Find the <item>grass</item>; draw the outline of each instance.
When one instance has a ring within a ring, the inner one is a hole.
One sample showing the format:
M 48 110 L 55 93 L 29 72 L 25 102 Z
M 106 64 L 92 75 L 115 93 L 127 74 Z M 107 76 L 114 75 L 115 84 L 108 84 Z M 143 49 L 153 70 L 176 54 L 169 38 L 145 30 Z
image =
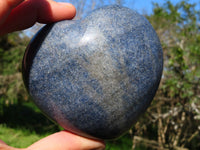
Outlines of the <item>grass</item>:
M 24 148 L 39 140 L 44 137 L 61 130 L 61 127 L 53 123 L 43 115 L 40 111 L 33 103 L 29 102 L 18 105 L 2 106 L 3 113 L 0 113 L 0 139 L 7 143 L 8 145 L 19 148 Z M 106 144 L 106 150 L 130 150 L 132 146 L 132 140 L 131 135 L 127 134 L 117 140 L 113 141 L 107 141 Z
M 131 150 L 132 146 L 132 139 L 130 135 L 131 134 L 125 134 L 125 135 L 116 140 L 112 141 L 107 141 L 106 144 L 106 150 Z
M 23 148 L 27 147 L 33 143 L 44 137 L 46 135 L 39 135 L 34 132 L 30 132 L 29 130 L 21 129 L 17 129 L 8 127 L 4 124 L 1 124 L 0 127 L 0 139 L 1 139 L 9 145 L 15 147 L 19 148 Z
M 16 105 L 4 106 L 2 107 L 3 111 L 1 112 L 4 112 L 0 114 L 0 139 L 7 143 L 7 144 L 11 146 L 20 148 L 24 148 L 44 137 L 60 130 L 61 128 L 57 125 L 52 122 L 43 115 L 40 111 L 33 103 L 29 102 L 25 103 L 21 104 L 23 105 Z

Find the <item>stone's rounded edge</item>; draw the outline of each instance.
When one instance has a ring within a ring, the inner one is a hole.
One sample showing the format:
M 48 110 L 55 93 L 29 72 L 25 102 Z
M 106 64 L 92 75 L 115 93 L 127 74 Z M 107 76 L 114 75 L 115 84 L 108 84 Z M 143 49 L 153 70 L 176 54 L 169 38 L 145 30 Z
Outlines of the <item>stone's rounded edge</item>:
M 120 17 L 125 18 L 129 17 L 129 15 L 136 17 L 138 18 L 136 19 L 139 19 L 143 18 L 142 19 L 142 21 L 147 21 L 149 25 L 150 24 L 148 20 L 142 15 L 136 11 L 127 7 L 114 4 L 115 5 L 106 5 L 102 7 L 98 8 L 94 10 L 85 17 L 80 20 L 85 20 L 89 18 L 89 19 L 94 17 L 95 18 L 104 18 L 109 17 L 109 15 L 122 16 Z M 120 20 L 122 18 L 119 18 L 119 22 Z M 136 18 L 134 18 L 135 20 Z
M 29 91 L 29 75 L 30 71 L 34 58 L 36 55 L 39 49 L 42 45 L 45 40 L 48 36 L 48 35 L 52 28 L 56 28 L 56 30 L 59 28 L 60 25 L 65 26 L 70 26 L 70 25 L 75 23 L 77 21 L 75 20 L 63 20 L 58 22 L 47 24 L 40 29 L 33 37 L 27 47 L 24 54 L 22 62 L 22 72 L 23 80 L 25 84 L 26 89 Z M 55 32 L 56 34 L 57 32 L 55 31 Z
M 39 30 L 36 35 L 32 38 L 25 51 L 22 62 L 22 72 L 23 80 L 25 84 L 26 89 L 29 91 L 29 75 L 30 71 L 33 61 L 34 58 L 42 43 L 46 37 L 53 26 L 55 24 L 50 24 L 46 25 Z
M 110 12 L 114 10 L 118 10 L 119 13 L 119 10 L 126 10 L 127 12 L 127 10 L 132 12 L 133 14 L 133 12 L 137 14 L 139 14 L 137 12 L 127 7 L 118 5 L 116 4 L 112 4 L 114 5 L 106 5 L 102 7 L 96 9 L 91 12 L 88 16 L 89 16 L 99 11 L 102 11 L 102 9 L 105 13 L 105 11 Z M 84 18 L 83 18 L 84 20 L 87 16 Z M 101 16 L 104 17 L 106 16 Z

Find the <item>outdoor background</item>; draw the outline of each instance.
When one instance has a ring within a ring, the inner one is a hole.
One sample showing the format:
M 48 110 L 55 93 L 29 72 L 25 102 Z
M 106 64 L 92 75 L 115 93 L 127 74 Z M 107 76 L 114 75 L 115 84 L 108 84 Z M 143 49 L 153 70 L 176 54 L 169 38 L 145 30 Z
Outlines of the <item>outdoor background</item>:
M 75 19 L 79 19 L 95 8 L 105 5 L 112 4 L 117 4 L 126 6 L 137 11 L 148 19 L 156 31 L 162 44 L 164 55 L 164 69 L 161 83 L 156 95 L 151 105 L 129 132 L 115 141 L 107 141 L 107 150 L 174 150 L 200 150 L 200 11 L 200 1 L 194 0 L 159 1 L 141 0 L 109 0 L 105 1 L 101 0 L 75 0 L 67 2 L 71 2 L 76 6 L 78 13 Z M 32 102 L 24 87 L 21 73 L 22 69 L 21 64 L 25 49 L 31 37 L 42 26 L 38 24 L 29 30 L 13 33 L 0 37 L 0 138 L 9 145 L 21 148 L 26 147 L 36 141 L 46 136 L 62 129 L 57 125 L 48 120 Z

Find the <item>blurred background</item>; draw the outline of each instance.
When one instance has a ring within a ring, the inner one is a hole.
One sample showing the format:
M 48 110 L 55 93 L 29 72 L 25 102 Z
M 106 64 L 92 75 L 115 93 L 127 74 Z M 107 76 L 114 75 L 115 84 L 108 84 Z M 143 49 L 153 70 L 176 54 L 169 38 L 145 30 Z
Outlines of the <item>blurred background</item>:
M 170 1 L 148 0 L 71 0 L 69 1 L 77 7 L 77 15 L 75 19 L 80 19 L 96 8 L 110 4 L 116 4 L 125 6 L 135 10 L 146 17 L 155 29 L 159 37 L 162 44 L 164 55 L 164 69 L 161 83 L 156 95 L 148 110 L 142 115 L 130 131 L 115 141 L 107 141 L 107 150 L 200 150 L 200 0 L 172 0 Z M 0 37 L 0 138 L 8 144 L 16 147 L 23 148 L 44 137 L 57 131 L 62 130 L 62 128 L 48 120 L 32 102 L 24 87 L 21 72 L 22 70 L 21 65 L 23 54 L 31 38 L 43 25 L 37 24 L 27 30 L 13 33 Z

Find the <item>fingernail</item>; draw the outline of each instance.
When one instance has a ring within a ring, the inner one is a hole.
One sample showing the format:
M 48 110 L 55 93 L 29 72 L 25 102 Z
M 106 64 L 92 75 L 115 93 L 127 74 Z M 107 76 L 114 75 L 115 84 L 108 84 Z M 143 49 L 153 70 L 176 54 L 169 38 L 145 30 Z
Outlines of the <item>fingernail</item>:
M 76 9 L 75 6 L 70 3 L 60 2 L 58 2 L 58 3 L 66 6 L 72 9 Z
M 64 5 L 63 6 L 65 5 L 68 9 L 69 10 L 68 14 L 70 11 L 70 13 L 72 17 L 73 18 L 74 18 L 76 14 L 76 10 L 75 6 L 70 3 L 60 2 L 57 3 Z

